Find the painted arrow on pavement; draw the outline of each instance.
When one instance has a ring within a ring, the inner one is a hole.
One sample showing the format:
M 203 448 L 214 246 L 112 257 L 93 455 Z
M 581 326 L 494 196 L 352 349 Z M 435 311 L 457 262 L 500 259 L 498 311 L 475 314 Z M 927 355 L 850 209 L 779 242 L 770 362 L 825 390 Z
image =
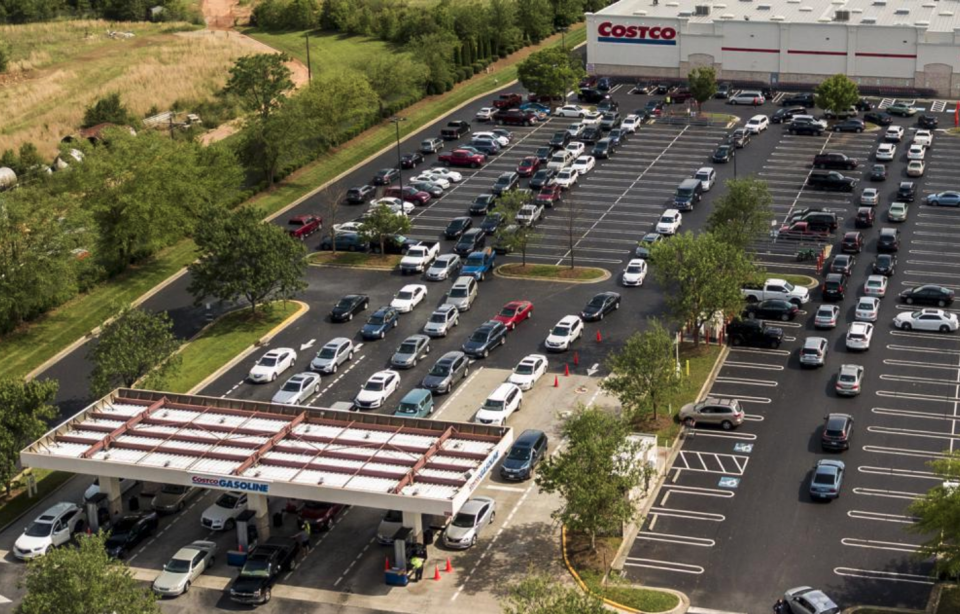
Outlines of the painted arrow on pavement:
M 591 367 L 587 369 L 587 374 L 588 376 L 592 376 L 599 371 L 599 363 L 594 363 Z
M 300 345 L 300 350 L 303 351 L 311 348 L 314 344 L 316 340 L 317 339 L 312 339 L 305 343 Z

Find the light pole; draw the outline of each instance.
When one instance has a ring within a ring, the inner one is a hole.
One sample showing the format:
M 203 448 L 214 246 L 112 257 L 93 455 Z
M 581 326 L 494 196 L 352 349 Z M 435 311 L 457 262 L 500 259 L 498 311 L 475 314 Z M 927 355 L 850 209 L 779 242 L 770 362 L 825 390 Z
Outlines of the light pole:
M 566 51 L 565 50 L 565 34 L 567 30 L 568 32 L 569 27 L 560 27 L 558 29 L 561 34 L 562 40 L 562 45 L 561 43 L 562 50 Z
M 406 121 L 405 117 L 394 116 L 389 119 L 396 127 L 396 135 L 397 151 L 399 184 L 401 193 L 401 201 L 403 200 L 402 191 L 403 193 L 402 170 L 402 166 L 400 146 L 400 135 L 399 128 L 400 122 Z

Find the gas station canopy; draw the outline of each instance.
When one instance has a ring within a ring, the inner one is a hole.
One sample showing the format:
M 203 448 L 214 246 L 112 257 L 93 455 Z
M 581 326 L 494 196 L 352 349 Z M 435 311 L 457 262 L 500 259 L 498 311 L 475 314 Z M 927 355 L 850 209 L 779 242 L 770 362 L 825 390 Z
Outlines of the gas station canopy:
M 84 474 L 217 489 L 439 515 L 452 515 L 459 509 L 513 443 L 512 429 L 478 424 L 457 423 L 247 401 L 120 388 L 107 395 L 57 427 L 21 452 L 23 466 Z

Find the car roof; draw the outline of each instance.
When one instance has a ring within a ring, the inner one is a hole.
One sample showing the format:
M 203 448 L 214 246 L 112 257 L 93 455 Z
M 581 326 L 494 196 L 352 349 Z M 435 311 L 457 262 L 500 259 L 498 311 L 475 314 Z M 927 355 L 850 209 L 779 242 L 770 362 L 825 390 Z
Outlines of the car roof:
M 739 402 L 735 399 L 711 397 L 708 397 L 697 405 L 704 406 L 708 405 L 719 406 L 725 406 L 733 408 L 739 407 Z
M 452 362 L 466 355 L 460 351 L 451 351 L 444 354 L 436 363 L 444 363 L 444 364 Z
M 528 362 L 532 362 L 538 360 L 547 360 L 546 356 L 539 354 L 530 354 L 521 359 L 520 363 Z
M 397 375 L 397 371 L 388 370 L 384 370 L 375 373 L 371 375 L 368 381 L 382 381 L 388 379 L 393 376 Z
M 432 395 L 431 391 L 421 388 L 415 388 L 410 391 L 401 399 L 401 403 L 404 402 L 417 402 L 423 399 Z
M 481 507 L 485 505 L 494 503 L 493 499 L 486 497 L 473 497 L 464 504 L 460 509 L 460 513 L 475 514 L 479 512 Z
M 842 364 L 839 369 L 840 373 L 847 374 L 854 374 L 862 368 L 860 365 L 852 364 Z
M 842 413 L 831 413 L 826 416 L 825 421 L 826 426 L 837 425 L 846 423 L 850 421 L 853 421 L 853 417 L 851 415 Z
M 68 511 L 78 508 L 78 507 L 75 503 L 67 502 L 61 502 L 53 505 L 42 513 L 36 520 L 40 522 L 51 522 Z
M 292 348 L 286 348 L 280 347 L 282 348 L 276 348 L 268 351 L 263 357 L 278 357 L 282 354 L 288 352 L 293 352 Z
M 575 315 L 569 315 L 563 317 L 558 323 L 558 325 L 562 325 L 571 326 L 575 324 L 580 321 L 579 317 Z
M 804 342 L 804 348 L 809 348 L 811 347 L 816 348 L 827 343 L 827 339 L 823 337 L 807 337 Z
M 504 399 L 507 395 L 514 390 L 519 390 L 519 388 L 514 384 L 507 382 L 500 384 L 486 399 L 500 400 Z
M 520 434 L 514 442 L 513 447 L 528 448 L 533 446 L 544 434 L 544 432 L 536 429 L 527 429 Z
M 849 332 L 856 332 L 861 333 L 866 331 L 870 329 L 869 323 L 863 322 L 852 322 L 849 328 Z

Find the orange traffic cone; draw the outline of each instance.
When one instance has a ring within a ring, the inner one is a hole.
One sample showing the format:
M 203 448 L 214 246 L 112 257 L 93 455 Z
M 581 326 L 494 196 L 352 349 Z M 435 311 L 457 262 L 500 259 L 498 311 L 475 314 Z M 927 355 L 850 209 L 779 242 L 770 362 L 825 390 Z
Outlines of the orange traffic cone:
M 435 574 L 433 580 L 437 581 L 441 580 L 440 570 L 438 565 L 435 565 Z
M 579 365 L 579 357 L 578 352 L 575 351 L 573 355 L 573 359 L 574 363 L 575 366 Z
M 602 342 L 602 336 L 600 330 L 597 330 L 596 337 L 596 341 L 599 342 L 597 343 Z
M 566 362 L 565 364 L 565 377 L 568 376 L 569 376 L 569 366 Z
M 389 557 L 385 557 L 385 571 L 389 571 L 390 569 Z
M 449 556 L 446 560 L 445 574 L 446 573 L 450 573 L 454 571 L 453 570 Z
M 555 376 L 555 380 L 554 385 L 555 388 L 559 387 L 559 385 L 558 376 Z

